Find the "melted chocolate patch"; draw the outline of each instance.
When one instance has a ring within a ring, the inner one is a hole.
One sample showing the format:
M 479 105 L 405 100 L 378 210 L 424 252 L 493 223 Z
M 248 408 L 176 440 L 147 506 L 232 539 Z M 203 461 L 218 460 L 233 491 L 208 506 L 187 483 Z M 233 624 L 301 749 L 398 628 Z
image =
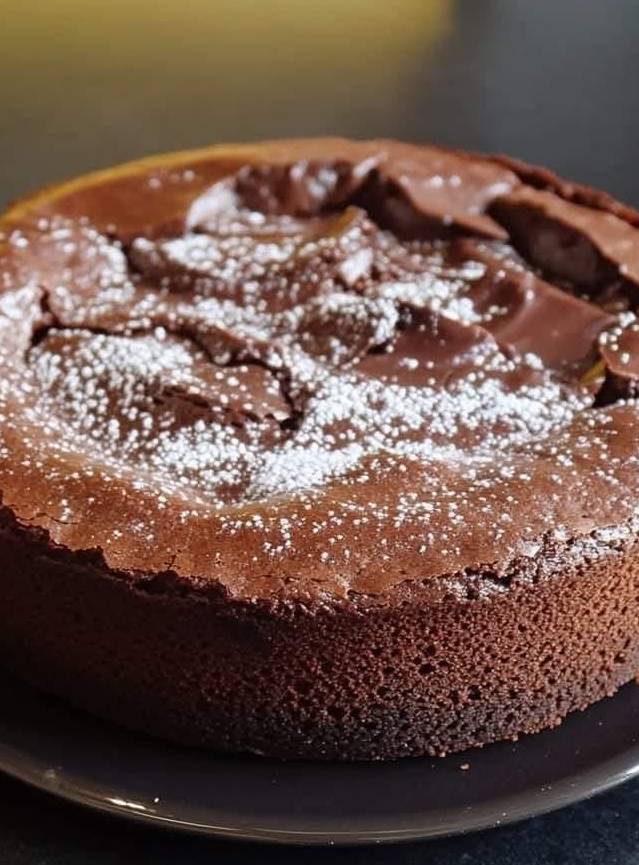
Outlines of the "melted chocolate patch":
M 521 187 L 495 201 L 491 212 L 507 228 L 515 246 L 534 264 L 549 274 L 571 281 L 584 289 L 597 290 L 619 279 L 625 280 L 637 287 L 639 283 L 639 245 L 637 241 L 638 230 L 614 214 L 569 202 L 550 192 L 526 187 Z
M 489 238 L 506 239 L 508 233 L 486 212 L 496 198 L 509 192 L 518 185 L 517 177 L 510 171 L 487 161 L 469 159 L 465 156 L 434 148 L 404 146 L 384 163 L 380 170 L 380 176 L 385 183 L 385 211 L 390 227 L 400 230 L 402 234 L 417 237 L 438 230 L 447 233 L 452 229 Z
M 467 240 L 456 244 L 452 255 L 456 260 L 481 262 L 485 267 L 484 275 L 470 286 L 468 295 L 481 318 L 483 327 L 495 336 L 500 344 L 510 346 L 520 354 L 534 353 L 550 368 L 578 371 L 586 369 L 595 359 L 598 334 L 615 323 L 615 317 L 596 306 L 554 286 L 536 275 L 516 259 L 510 251 Z

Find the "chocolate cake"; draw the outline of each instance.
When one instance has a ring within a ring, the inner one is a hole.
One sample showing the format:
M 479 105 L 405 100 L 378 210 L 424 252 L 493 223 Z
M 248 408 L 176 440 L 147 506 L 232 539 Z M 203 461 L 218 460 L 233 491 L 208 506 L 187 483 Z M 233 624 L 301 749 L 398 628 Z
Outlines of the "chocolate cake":
M 370 759 L 445 753 L 537 731 L 613 692 L 639 672 L 639 262 L 639 214 L 609 197 L 517 161 L 386 141 L 321 139 L 220 147 L 142 160 L 55 186 L 12 207 L 0 221 L 0 649 L 2 662 L 32 683 L 102 717 L 174 741 L 287 758 Z

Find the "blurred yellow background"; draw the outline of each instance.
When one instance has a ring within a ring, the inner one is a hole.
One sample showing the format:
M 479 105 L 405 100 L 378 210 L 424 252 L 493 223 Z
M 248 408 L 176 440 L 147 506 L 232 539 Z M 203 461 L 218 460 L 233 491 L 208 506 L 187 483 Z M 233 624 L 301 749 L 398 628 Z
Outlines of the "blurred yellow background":
M 164 78 L 172 70 L 182 84 L 188 82 L 202 98 L 232 83 L 250 92 L 267 90 L 268 86 L 299 88 L 309 83 L 312 91 L 363 71 L 374 76 L 374 82 L 387 89 L 398 76 L 402 63 L 409 63 L 416 50 L 420 51 L 450 26 L 451 0 L 396 0 L 390 3 L 376 3 L 369 0 L 327 0 L 317 3 L 300 0 L 117 0 L 105 3 L 62 0 L 23 3 L 1 2 L 4 63 L 9 63 L 19 77 L 37 78 L 55 61 L 57 72 L 81 73 L 89 79 L 103 74 L 129 84 L 131 74 Z
M 216 138 L 253 138 L 271 134 L 312 134 L 338 129 L 351 130 L 353 114 L 365 115 L 371 128 L 388 126 L 388 108 L 401 101 L 414 60 L 449 29 L 451 0 L 401 0 L 382 4 L 367 0 L 261 0 L 113 0 L 105 3 L 65 0 L 19 3 L 0 0 L 0 69 L 5 77 L 0 83 L 6 133 L 20 136 L 32 154 L 36 183 L 41 180 L 38 161 L 51 161 L 50 148 L 71 150 L 77 170 L 159 149 L 202 144 Z M 87 153 L 82 143 L 90 139 L 93 153 Z M 92 125 L 90 137 L 82 124 Z

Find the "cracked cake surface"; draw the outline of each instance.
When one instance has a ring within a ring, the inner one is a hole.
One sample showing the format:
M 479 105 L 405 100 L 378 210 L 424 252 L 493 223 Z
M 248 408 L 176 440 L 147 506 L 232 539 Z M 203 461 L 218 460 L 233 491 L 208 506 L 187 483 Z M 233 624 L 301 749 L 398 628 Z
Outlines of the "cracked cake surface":
M 229 167 L 203 189 L 197 167 L 147 171 L 146 192 L 159 202 L 142 225 L 121 229 L 97 185 L 38 207 L 5 229 L 3 246 L 2 343 L 2 485 L 5 501 L 19 517 L 48 529 L 55 541 L 71 548 L 99 548 L 114 568 L 167 568 L 203 581 L 218 580 L 233 593 L 250 595 L 257 580 L 262 591 L 311 593 L 375 592 L 390 584 L 507 560 L 548 531 L 583 532 L 632 515 L 625 489 L 637 479 L 635 407 L 599 399 L 606 370 L 621 369 L 634 322 L 632 299 L 639 277 L 635 264 L 637 229 L 613 214 L 592 210 L 523 183 L 508 169 L 488 160 L 384 143 L 334 146 L 312 160 L 274 147 L 274 161 Z M 559 253 L 586 269 L 579 283 L 570 283 Z
M 63 184 L 12 207 L 0 222 L 0 486 L 6 531 L 57 556 L 98 556 L 99 568 L 138 589 L 161 582 L 179 595 L 215 595 L 234 603 L 309 610 L 400 606 L 421 589 L 465 601 L 505 592 L 523 574 L 531 585 L 552 567 L 576 568 L 635 542 L 639 461 L 639 328 L 635 315 L 639 289 L 639 216 L 602 195 L 516 162 L 388 141 L 360 142 L 325 139 L 215 148 L 147 160 Z

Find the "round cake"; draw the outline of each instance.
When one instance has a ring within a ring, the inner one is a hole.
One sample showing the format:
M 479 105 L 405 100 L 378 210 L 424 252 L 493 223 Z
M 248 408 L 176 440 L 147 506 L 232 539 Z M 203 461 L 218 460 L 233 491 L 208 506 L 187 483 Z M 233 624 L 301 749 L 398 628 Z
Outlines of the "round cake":
M 146 159 L 67 182 L 14 205 L 0 220 L 0 646 L 2 663 L 33 684 L 102 717 L 173 741 L 286 758 L 377 759 L 452 752 L 540 730 L 612 693 L 639 672 L 639 323 L 639 214 L 609 197 L 517 161 L 395 142 L 318 139 L 218 147 Z

